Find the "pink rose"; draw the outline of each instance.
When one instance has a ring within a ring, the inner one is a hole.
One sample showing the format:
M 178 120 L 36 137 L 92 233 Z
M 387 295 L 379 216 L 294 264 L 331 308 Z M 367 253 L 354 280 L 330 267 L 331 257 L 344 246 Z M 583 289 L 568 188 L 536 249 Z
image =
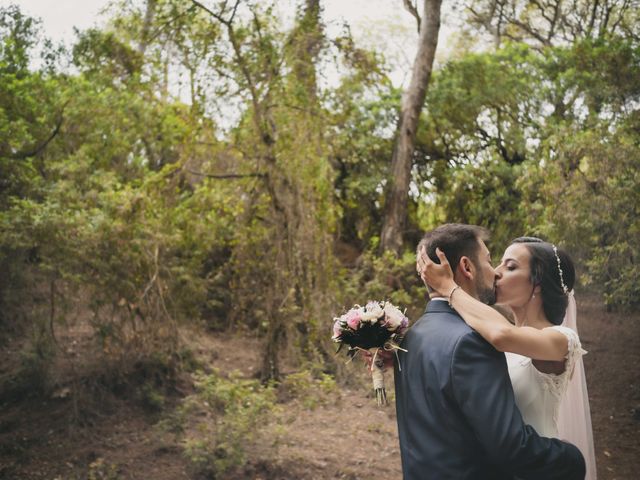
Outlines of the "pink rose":
M 341 320 L 340 318 L 336 318 L 333 327 L 333 339 L 337 339 L 341 334 L 342 333 Z
M 353 309 L 346 313 L 345 317 L 347 324 L 351 329 L 356 330 L 358 329 L 362 318 L 361 315 L 360 309 Z

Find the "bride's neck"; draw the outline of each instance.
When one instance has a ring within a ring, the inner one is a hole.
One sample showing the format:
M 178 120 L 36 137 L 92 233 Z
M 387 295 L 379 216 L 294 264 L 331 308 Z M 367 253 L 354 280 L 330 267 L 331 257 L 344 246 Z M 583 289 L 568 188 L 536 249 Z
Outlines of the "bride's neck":
M 527 326 L 540 329 L 547 327 L 550 323 L 546 317 L 541 302 L 534 302 L 530 301 L 525 305 L 521 307 L 512 307 L 515 317 L 515 325 L 519 327 L 523 326 Z

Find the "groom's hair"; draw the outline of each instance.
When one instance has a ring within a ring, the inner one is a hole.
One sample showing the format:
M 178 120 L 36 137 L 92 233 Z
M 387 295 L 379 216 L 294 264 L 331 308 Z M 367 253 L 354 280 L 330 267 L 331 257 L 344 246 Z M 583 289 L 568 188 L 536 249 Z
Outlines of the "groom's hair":
M 442 225 L 433 230 L 426 232 L 422 239 L 418 245 L 418 251 L 425 246 L 427 254 L 433 262 L 440 264 L 440 262 L 436 254 L 436 248 L 440 248 L 445 254 L 455 275 L 456 268 L 462 256 L 468 256 L 476 265 L 480 246 L 478 240 L 488 241 L 489 235 L 489 231 L 483 227 L 472 225 L 451 223 Z

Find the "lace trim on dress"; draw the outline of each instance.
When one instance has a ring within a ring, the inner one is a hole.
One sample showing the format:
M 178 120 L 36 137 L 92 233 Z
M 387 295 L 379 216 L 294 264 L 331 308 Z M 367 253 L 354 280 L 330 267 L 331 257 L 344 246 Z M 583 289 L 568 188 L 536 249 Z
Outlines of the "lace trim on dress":
M 561 398 L 564 394 L 572 377 L 576 363 L 583 355 L 587 353 L 582 347 L 579 337 L 575 331 L 569 328 L 561 326 L 553 326 L 547 328 L 553 328 L 566 336 L 568 341 L 568 351 L 565 357 L 566 361 L 565 366 L 565 370 L 560 374 L 546 373 L 539 371 L 533 364 L 531 366 L 537 374 L 542 383 L 542 387 L 547 390 L 557 398 Z M 553 421 L 557 425 L 559 406 L 559 401 L 553 413 Z M 532 359 L 528 359 L 530 363 Z

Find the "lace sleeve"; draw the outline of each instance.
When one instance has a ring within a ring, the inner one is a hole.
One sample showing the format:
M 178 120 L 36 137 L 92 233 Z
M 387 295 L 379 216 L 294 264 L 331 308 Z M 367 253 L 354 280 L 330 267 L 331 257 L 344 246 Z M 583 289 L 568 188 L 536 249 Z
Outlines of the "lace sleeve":
M 552 326 L 552 328 L 558 331 L 566 336 L 568 341 L 568 351 L 566 357 L 566 365 L 565 372 L 569 372 L 569 377 L 571 377 L 576 363 L 582 356 L 587 353 L 582 347 L 578 334 L 573 329 L 562 326 Z

